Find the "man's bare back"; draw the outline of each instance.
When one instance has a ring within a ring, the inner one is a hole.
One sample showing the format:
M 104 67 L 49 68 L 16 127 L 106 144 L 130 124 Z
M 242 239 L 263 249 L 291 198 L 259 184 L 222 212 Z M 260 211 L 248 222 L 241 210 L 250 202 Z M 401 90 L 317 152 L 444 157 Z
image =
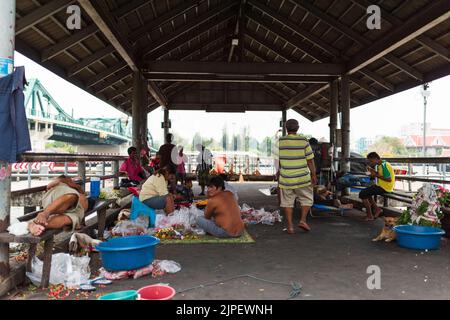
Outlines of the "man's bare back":
M 215 223 L 226 231 L 232 236 L 237 236 L 241 235 L 244 229 L 244 224 L 241 218 L 241 214 L 240 209 L 238 205 L 232 192 L 226 191 L 222 191 L 214 196 L 209 198 L 207 206 L 205 210 L 205 218 L 209 219 L 214 218 Z

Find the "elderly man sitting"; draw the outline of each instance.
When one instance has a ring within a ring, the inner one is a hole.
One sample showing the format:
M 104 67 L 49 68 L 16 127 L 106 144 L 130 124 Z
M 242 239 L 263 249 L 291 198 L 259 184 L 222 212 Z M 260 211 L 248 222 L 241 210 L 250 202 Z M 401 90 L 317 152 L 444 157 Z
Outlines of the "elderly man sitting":
M 47 229 L 59 229 L 64 227 L 71 226 L 73 230 L 81 225 L 85 212 L 88 208 L 88 201 L 81 187 L 72 180 L 63 175 L 48 183 L 47 190 L 43 197 L 42 201 L 43 211 L 38 214 L 36 218 L 29 223 L 28 228 L 33 235 L 38 236 L 42 234 Z

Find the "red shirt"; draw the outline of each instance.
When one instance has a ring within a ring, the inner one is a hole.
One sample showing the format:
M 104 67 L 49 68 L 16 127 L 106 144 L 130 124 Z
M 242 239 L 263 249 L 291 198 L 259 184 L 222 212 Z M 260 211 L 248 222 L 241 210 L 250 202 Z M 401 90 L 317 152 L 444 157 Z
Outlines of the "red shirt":
M 139 173 L 143 172 L 143 169 L 138 161 L 130 158 L 126 159 L 119 169 L 120 172 L 126 172 L 130 180 L 140 181 L 144 179 L 139 176 Z

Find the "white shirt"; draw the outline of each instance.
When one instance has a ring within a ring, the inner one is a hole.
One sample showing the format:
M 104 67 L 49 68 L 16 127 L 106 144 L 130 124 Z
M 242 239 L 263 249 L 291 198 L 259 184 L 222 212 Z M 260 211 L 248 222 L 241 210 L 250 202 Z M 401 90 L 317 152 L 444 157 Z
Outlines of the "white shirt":
M 212 160 L 213 156 L 210 150 L 205 148 L 203 152 L 203 160 L 207 165 L 211 165 L 212 164 Z M 200 164 L 202 163 L 202 153 L 201 151 L 197 157 L 197 163 Z

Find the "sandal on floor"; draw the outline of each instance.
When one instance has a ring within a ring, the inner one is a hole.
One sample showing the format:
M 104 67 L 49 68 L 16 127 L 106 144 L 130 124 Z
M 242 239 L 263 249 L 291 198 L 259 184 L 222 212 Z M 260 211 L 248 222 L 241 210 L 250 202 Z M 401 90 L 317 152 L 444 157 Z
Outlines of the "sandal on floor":
M 311 229 L 306 223 L 302 222 L 301 221 L 298 225 L 298 227 L 304 230 L 305 231 L 309 232 Z

